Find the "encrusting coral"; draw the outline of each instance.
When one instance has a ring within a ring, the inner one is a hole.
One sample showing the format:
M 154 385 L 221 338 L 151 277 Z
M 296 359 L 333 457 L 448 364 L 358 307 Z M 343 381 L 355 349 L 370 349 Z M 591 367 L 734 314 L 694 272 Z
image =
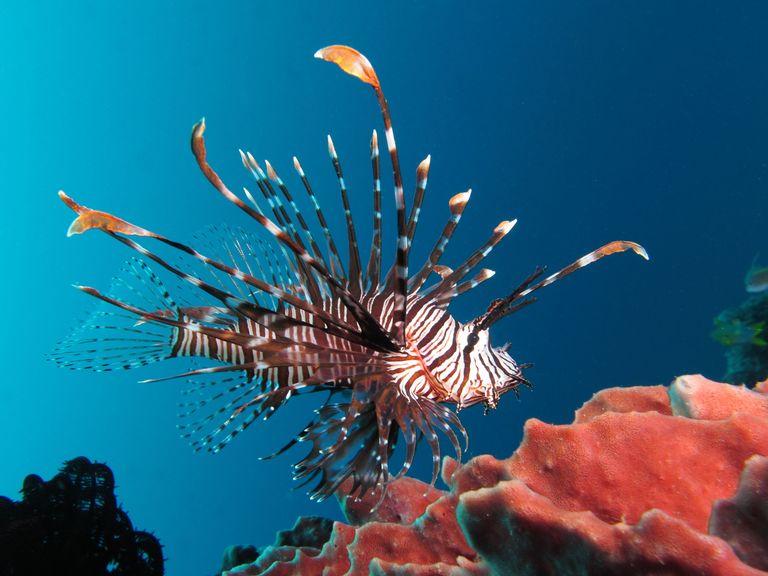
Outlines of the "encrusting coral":
M 768 575 L 768 384 L 759 384 L 755 391 L 711 381 L 699 376 L 682 376 L 671 385 L 602 390 L 578 410 L 571 425 L 549 425 L 533 418 L 526 423 L 524 441 L 511 457 L 501 461 L 485 454 L 462 465 L 447 457 L 441 473 L 450 490 L 441 492 L 409 477 L 395 481 L 380 506 L 370 513 L 373 502 L 340 498 L 349 524 L 335 523 L 327 541 L 309 546 L 273 546 L 265 549 L 254 563 L 228 571 L 229 576 L 316 574 L 351 575 L 611 575 Z

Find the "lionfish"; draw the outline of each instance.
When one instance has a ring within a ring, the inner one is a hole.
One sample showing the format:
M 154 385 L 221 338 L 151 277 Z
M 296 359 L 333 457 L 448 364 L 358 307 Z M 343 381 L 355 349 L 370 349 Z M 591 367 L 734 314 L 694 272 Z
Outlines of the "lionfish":
M 347 228 L 348 256 L 346 268 L 316 196 L 297 158 L 292 161 L 316 214 L 325 242 L 324 253 L 284 182 L 268 161 L 263 169 L 250 153 L 241 152 L 242 162 L 255 179 L 271 217 L 246 188 L 243 199 L 228 188 L 206 159 L 204 118 L 192 128 L 191 149 L 206 179 L 277 241 L 269 242 L 231 227 L 212 231 L 198 249 L 76 202 L 60 191 L 59 196 L 77 215 L 67 235 L 98 229 L 139 253 L 114 281 L 128 291 L 132 301 L 85 286 L 75 286 L 109 305 L 57 346 L 52 358 L 68 368 L 101 371 L 128 369 L 175 357 L 195 357 L 218 361 L 213 365 L 191 369 L 175 376 L 195 380 L 202 398 L 185 404 L 183 432 L 195 448 L 217 452 L 260 417 L 267 419 L 297 394 L 326 391 L 326 399 L 301 431 L 268 459 L 302 442 L 310 445 L 308 454 L 294 466 L 294 478 L 316 483 L 309 495 L 323 501 L 351 477 L 343 490 L 358 497 L 380 490 L 410 470 L 418 444 L 424 439 L 432 454 L 432 485 L 436 481 L 440 463 L 440 434 L 448 440 L 460 460 L 469 438 L 456 412 L 477 403 L 493 409 L 502 395 L 529 383 L 506 346 L 492 347 L 489 330 L 497 321 L 535 301 L 532 293 L 607 255 L 631 250 L 648 260 L 647 252 L 635 242 L 615 241 L 598 248 L 548 277 L 539 267 L 507 296 L 492 301 L 484 314 L 463 324 L 446 311 L 452 300 L 492 277 L 494 272 L 483 267 L 472 278 L 467 277 L 515 225 L 516 220 L 500 222 L 483 245 L 453 269 L 439 263 L 471 196 L 468 190 L 449 199 L 450 216 L 424 264 L 412 275 L 408 256 L 422 208 L 430 166 L 429 156 L 417 166 L 414 198 L 408 215 L 396 142 L 388 104 L 369 59 L 351 47 L 336 45 L 320 49 L 314 56 L 333 63 L 373 88 L 382 114 L 393 177 L 397 236 L 394 262 L 382 279 L 381 177 L 378 141 L 375 129 L 370 144 L 373 179 L 373 238 L 367 265 L 363 268 L 341 163 L 329 136 L 328 149 L 340 190 Z M 201 298 L 201 302 L 178 303 L 145 261 L 152 261 Z M 138 238 L 151 239 L 179 251 L 181 263 L 170 262 L 138 242 Z M 389 466 L 398 443 L 404 444 L 397 472 Z

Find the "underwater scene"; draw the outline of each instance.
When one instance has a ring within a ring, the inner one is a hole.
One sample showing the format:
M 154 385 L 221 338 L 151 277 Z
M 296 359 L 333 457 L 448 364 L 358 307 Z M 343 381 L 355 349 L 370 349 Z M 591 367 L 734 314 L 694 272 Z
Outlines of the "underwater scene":
M 4 143 L 4 296 L 10 322 L 2 337 L 0 504 L 0 575 L 87 574 L 199 576 L 310 575 L 768 574 L 768 6 L 763 2 L 429 2 L 65 2 L 34 0 L 2 9 Z

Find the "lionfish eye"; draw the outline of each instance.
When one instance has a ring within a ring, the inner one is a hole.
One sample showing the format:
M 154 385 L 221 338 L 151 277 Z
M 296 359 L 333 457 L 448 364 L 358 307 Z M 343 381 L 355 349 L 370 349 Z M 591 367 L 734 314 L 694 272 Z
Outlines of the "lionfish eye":
M 479 341 L 479 337 L 475 332 L 471 332 L 467 338 L 467 343 L 470 347 L 474 347 Z

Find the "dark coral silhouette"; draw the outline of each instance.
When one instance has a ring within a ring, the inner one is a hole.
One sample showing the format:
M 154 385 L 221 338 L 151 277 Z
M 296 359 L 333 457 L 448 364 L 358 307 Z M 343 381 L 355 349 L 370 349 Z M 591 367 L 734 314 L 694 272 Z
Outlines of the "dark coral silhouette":
M 15 502 L 5 497 L 0 497 L 0 575 L 19 576 L 50 574 L 76 574 L 84 576 L 108 575 L 113 576 L 159 576 L 164 574 L 162 548 L 155 535 L 135 530 L 127 514 L 117 503 L 114 493 L 114 475 L 106 464 L 94 463 L 83 456 L 66 462 L 59 473 L 47 482 L 33 474 L 26 477 L 23 484 L 21 501 Z

